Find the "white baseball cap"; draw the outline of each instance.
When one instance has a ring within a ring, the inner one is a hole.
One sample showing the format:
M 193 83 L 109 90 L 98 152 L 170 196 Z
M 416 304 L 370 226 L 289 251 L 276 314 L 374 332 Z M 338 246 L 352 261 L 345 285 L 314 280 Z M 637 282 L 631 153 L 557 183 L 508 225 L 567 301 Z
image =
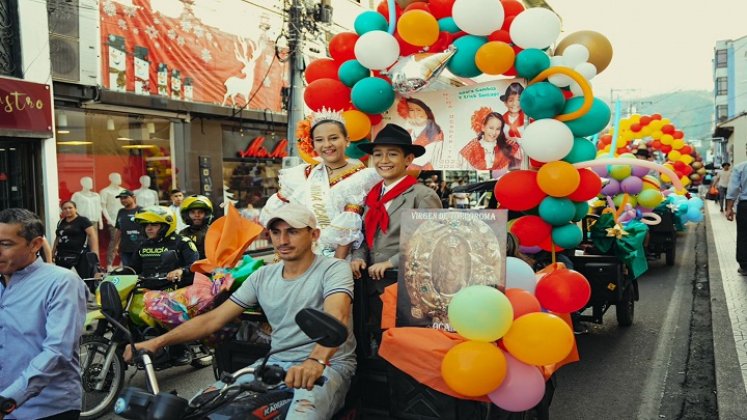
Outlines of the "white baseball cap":
M 317 228 L 316 218 L 312 212 L 304 206 L 294 203 L 287 203 L 270 212 L 266 226 L 269 229 L 275 221 L 280 220 L 284 221 L 294 228 L 300 228 L 309 227 L 313 229 Z

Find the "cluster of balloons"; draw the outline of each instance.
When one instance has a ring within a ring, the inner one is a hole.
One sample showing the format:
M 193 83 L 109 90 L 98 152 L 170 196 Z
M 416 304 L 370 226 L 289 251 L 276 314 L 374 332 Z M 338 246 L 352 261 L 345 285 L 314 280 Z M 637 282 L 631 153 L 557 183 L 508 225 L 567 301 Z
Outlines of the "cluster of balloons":
M 447 352 L 442 362 L 441 373 L 447 385 L 458 394 L 472 397 L 487 396 L 495 404 L 506 411 L 521 412 L 533 407 L 544 397 L 545 381 L 539 367 L 560 362 L 572 351 L 574 340 L 572 331 L 568 324 L 556 314 L 573 312 L 582 309 L 588 301 L 591 293 L 589 283 L 580 273 L 567 269 L 561 264 L 553 265 L 536 274 L 524 261 L 510 256 L 507 260 L 507 286 L 505 294 L 492 287 L 481 285 L 469 286 L 458 292 L 448 306 L 449 323 L 466 341 L 455 346 Z
M 592 168 L 598 175 L 605 178 L 605 184 L 599 193 L 603 197 L 612 197 L 615 207 L 624 207 L 623 200 L 633 208 L 643 212 L 648 212 L 660 205 L 664 198 L 661 189 L 661 184 L 655 176 L 649 175 L 651 169 L 647 166 L 616 164 L 618 165 L 602 166 Z M 625 153 L 618 157 L 635 159 L 634 155 Z
M 675 216 L 679 218 L 682 224 L 689 222 L 698 223 L 704 221 L 703 207 L 704 209 L 704 202 L 700 197 L 694 196 L 690 198 L 676 194 L 669 194 L 667 197 L 668 204 L 674 212 Z

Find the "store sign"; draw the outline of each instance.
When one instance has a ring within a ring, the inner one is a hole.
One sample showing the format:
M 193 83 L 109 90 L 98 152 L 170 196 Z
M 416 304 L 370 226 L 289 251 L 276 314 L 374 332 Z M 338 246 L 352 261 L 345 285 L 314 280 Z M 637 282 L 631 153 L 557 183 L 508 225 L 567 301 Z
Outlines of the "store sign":
M 271 152 L 270 152 L 263 146 L 266 139 L 264 136 L 258 136 L 251 140 L 245 150 L 238 152 L 238 156 L 242 158 L 282 158 L 288 156 L 288 143 L 287 139 L 283 139 L 276 143 Z
M 52 107 L 50 89 L 48 85 L 33 83 L 14 79 L 0 78 L 0 129 L 7 130 L 45 134 L 52 136 Z

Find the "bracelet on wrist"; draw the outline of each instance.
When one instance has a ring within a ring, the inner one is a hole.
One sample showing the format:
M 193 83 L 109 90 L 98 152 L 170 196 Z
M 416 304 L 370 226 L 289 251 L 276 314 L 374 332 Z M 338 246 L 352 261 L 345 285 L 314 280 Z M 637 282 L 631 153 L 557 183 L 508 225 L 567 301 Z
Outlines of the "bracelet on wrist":
M 310 357 L 309 357 L 305 360 L 310 360 L 318 363 L 325 367 L 329 366 L 329 363 L 321 359 Z

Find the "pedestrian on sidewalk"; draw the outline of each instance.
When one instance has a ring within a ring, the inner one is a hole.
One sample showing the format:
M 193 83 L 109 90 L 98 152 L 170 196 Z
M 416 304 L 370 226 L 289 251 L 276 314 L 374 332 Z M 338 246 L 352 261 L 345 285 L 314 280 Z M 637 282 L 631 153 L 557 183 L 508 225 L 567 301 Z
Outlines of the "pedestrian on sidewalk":
M 747 161 L 740 163 L 734 167 L 731 174 L 726 194 L 726 202 L 725 215 L 728 221 L 732 221 L 735 219 L 734 212 L 734 206 L 736 200 L 737 202 L 737 211 L 736 220 L 737 228 L 736 251 L 736 258 L 739 265 L 738 273 L 743 276 L 747 276 Z
M 717 174 L 712 182 L 717 186 L 718 192 L 718 200 L 721 212 L 724 212 L 724 207 L 726 196 L 726 194 L 731 176 L 730 166 L 731 167 L 730 163 L 727 162 L 722 165 L 722 168 Z

